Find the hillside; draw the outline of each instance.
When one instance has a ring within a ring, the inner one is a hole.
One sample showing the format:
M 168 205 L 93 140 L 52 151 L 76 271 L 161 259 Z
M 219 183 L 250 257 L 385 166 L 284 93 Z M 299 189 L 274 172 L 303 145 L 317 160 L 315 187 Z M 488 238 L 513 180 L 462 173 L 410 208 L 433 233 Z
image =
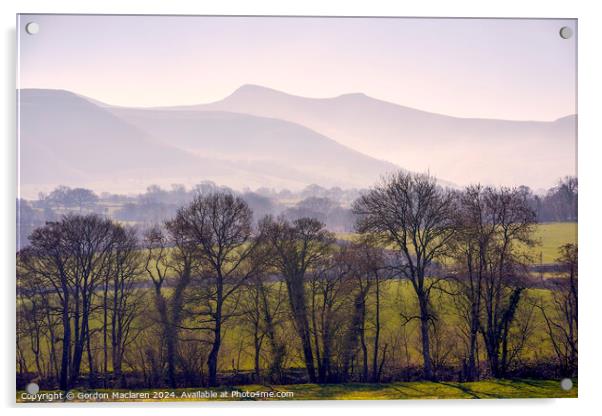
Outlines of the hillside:
M 558 177 L 576 174 L 576 116 L 572 115 L 553 121 L 519 121 L 452 117 L 419 110 L 375 99 L 360 93 L 342 95 L 337 97 L 320 99 L 295 96 L 261 86 L 245 85 L 224 99 L 213 103 L 182 107 L 171 107 L 171 111 L 230 111 L 291 121 L 308 127 L 344 145 L 373 157 L 386 160 L 413 171 L 429 171 L 434 175 L 462 185 L 471 182 L 501 185 L 528 185 L 535 189 L 549 187 Z
M 177 111 L 112 108 L 111 112 L 139 129 L 163 142 L 197 155 L 215 160 L 227 160 L 252 174 L 263 174 L 265 183 L 258 183 L 258 187 L 276 183 L 294 188 L 314 183 L 324 186 L 359 187 L 371 186 L 382 174 L 400 169 L 391 163 L 375 159 L 341 145 L 327 137 L 300 125 L 282 120 L 221 111 Z
M 527 185 L 537 190 L 551 186 L 559 177 L 575 174 L 575 138 L 576 116 L 568 116 L 555 121 L 517 121 L 457 118 L 418 110 L 378 100 L 362 94 L 348 94 L 326 99 L 305 98 L 258 86 L 245 85 L 221 101 L 193 106 L 136 109 L 113 106 L 63 90 L 21 90 L 20 95 L 20 182 L 23 195 L 32 196 L 59 184 L 88 187 L 97 191 L 124 192 L 139 192 L 154 183 L 164 186 L 179 183 L 189 186 L 207 180 L 238 189 L 264 187 L 298 189 L 313 183 L 326 187 L 359 188 L 371 186 L 382 175 L 401 168 L 421 172 L 426 171 L 453 184 L 481 183 L 499 185 Z
M 194 172 L 207 173 L 219 166 L 210 160 L 203 160 L 181 149 L 163 144 L 144 132 L 118 118 L 109 112 L 68 91 L 46 90 L 23 90 L 20 94 L 20 181 L 22 186 L 47 184 L 86 185 L 117 180 L 134 185 L 146 177 L 160 177 L 171 178 L 188 175 Z
M 380 175 L 399 168 L 390 163 L 375 159 L 345 147 L 322 135 L 302 126 L 284 121 L 223 112 L 202 113 L 123 109 L 109 107 L 69 92 L 57 90 L 21 90 L 20 95 L 20 183 L 23 194 L 33 196 L 38 192 L 56 185 L 85 186 L 98 191 L 125 192 L 140 192 L 153 183 L 166 186 L 176 183 L 191 185 L 207 180 L 236 188 L 264 186 L 298 188 L 314 183 L 324 186 L 359 187 L 371 185 Z

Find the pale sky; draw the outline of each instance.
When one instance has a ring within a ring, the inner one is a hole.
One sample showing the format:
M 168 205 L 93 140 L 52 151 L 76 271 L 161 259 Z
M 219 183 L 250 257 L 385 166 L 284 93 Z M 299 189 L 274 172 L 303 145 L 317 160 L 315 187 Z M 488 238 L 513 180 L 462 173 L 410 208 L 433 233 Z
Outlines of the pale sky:
M 376 98 L 419 109 L 456 116 L 528 120 L 553 120 L 576 112 L 576 35 L 566 41 L 559 36 L 559 28 L 569 26 L 576 32 L 576 20 L 353 18 L 316 18 L 145 16 L 101 16 L 21 15 L 19 21 L 19 88 L 65 89 L 115 105 L 132 106 L 157 106 L 198 104 L 220 100 L 244 84 L 256 84 L 307 97 L 330 97 L 358 91 Z M 37 35 L 28 35 L 23 28 L 34 20 L 41 28 Z

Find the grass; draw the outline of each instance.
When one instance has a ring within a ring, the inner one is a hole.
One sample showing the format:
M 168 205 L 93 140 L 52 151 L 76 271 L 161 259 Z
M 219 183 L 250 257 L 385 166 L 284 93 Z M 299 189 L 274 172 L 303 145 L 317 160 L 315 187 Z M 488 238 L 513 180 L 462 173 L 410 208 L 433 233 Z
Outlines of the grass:
M 393 346 L 389 357 L 393 362 L 410 365 L 418 365 L 421 361 L 421 349 L 419 339 L 419 323 L 416 319 L 403 326 L 400 311 L 409 316 L 418 309 L 415 293 L 409 281 L 403 280 L 390 280 L 381 282 L 381 343 L 387 343 Z M 247 321 L 232 320 L 224 327 L 222 345 L 220 352 L 219 371 L 254 371 L 254 355 L 253 342 Z M 432 300 L 441 322 L 446 324 L 440 329 L 444 348 L 450 348 L 462 342 L 454 330 L 464 324 L 455 309 L 451 296 L 447 293 L 435 291 Z M 544 357 L 553 357 L 554 353 L 541 313 L 536 309 L 532 317 L 532 331 L 528 342 L 521 354 L 523 360 L 535 360 Z M 281 330 L 284 337 L 288 337 L 290 352 L 287 367 L 304 367 L 303 359 L 296 349 L 297 339 L 290 322 L 285 322 Z M 524 292 L 532 300 L 546 302 L 550 300 L 549 290 L 534 288 Z M 29 348 L 29 338 L 24 338 L 22 342 L 29 365 L 33 365 L 33 356 Z M 100 315 L 95 315 L 89 323 L 93 330 L 102 328 L 102 321 Z M 374 300 L 370 294 L 367 316 L 370 323 L 374 320 Z M 146 303 L 153 308 L 153 296 L 151 290 L 143 289 Z M 373 330 L 368 330 L 366 334 L 369 354 L 372 354 Z M 401 345 L 402 332 L 410 339 L 407 350 Z M 43 356 L 48 356 L 48 346 L 44 343 L 42 347 Z M 268 364 L 262 355 L 261 364 L 264 369 Z M 147 318 L 145 314 L 140 318 L 143 326 Z M 459 364 L 450 358 L 452 364 Z M 172 291 L 168 287 L 165 292 Z M 102 342 L 97 337 L 96 342 Z
M 560 223 L 543 223 L 536 226 L 534 238 L 541 244 L 531 249 L 531 254 L 534 256 L 537 263 L 541 260 L 543 264 L 555 263 L 558 256 L 558 248 L 563 245 L 569 243 L 577 243 L 577 223 L 573 222 L 564 222 Z
M 417 364 L 421 361 L 418 322 L 414 320 L 402 328 L 401 311 L 410 316 L 417 308 L 416 297 L 408 281 L 394 280 L 383 282 L 381 303 L 382 343 L 387 343 L 392 346 L 390 359 L 397 363 Z M 253 369 L 254 361 L 253 341 L 245 323 L 231 321 L 224 329 L 224 336 L 222 348 L 220 352 L 220 371 L 249 371 Z M 534 249 L 542 252 L 544 262 L 553 262 L 557 255 L 558 246 L 576 241 L 576 223 L 551 223 L 537 225 L 535 238 L 542 240 L 540 245 Z M 436 292 L 432 300 L 439 316 L 445 324 L 442 328 L 442 340 L 450 345 L 444 344 L 445 349 L 461 342 L 453 330 L 461 323 L 449 294 Z M 533 317 L 533 327 L 529 341 L 521 355 L 524 360 L 535 360 L 553 356 L 553 350 L 546 331 L 545 323 L 540 313 L 536 310 Z M 544 289 L 530 289 L 525 293 L 537 301 L 548 301 L 550 297 L 549 291 Z M 303 366 L 301 356 L 292 348 L 287 367 Z M 292 346 L 297 346 L 293 328 L 286 325 L 283 333 L 290 341 Z M 29 364 L 33 363 L 28 339 L 23 339 L 23 344 Z M 144 289 L 145 302 L 153 309 L 152 291 Z M 401 348 L 401 330 L 410 340 L 407 350 Z M 91 323 L 92 328 L 101 328 L 102 322 L 96 316 Z M 374 318 L 373 306 L 369 306 L 367 318 L 372 322 Z M 368 332 L 369 351 L 371 355 L 372 333 Z M 320 394 L 330 395 L 335 393 L 327 389 Z M 42 345 L 43 352 L 47 355 L 47 345 Z M 470 391 L 476 390 L 485 382 L 481 383 Z M 369 305 L 373 305 L 374 299 L 369 299 Z M 341 387 L 332 386 L 334 392 Z M 356 394 L 361 395 L 364 390 L 360 389 Z M 166 288 L 166 294 L 172 289 Z M 262 357 L 262 366 L 266 365 Z
M 536 246 L 529 249 L 529 253 L 532 257 L 534 262 L 539 265 L 540 261 L 544 264 L 555 263 L 559 254 L 558 251 L 559 247 L 568 243 L 577 243 L 577 222 L 556 222 L 554 223 L 546 223 L 536 224 L 533 235 L 533 237 L 538 244 Z M 343 240 L 352 240 L 356 234 L 352 233 L 337 233 L 336 237 Z
M 487 380 L 467 383 L 451 382 L 403 382 L 376 384 L 350 383 L 344 384 L 304 384 L 267 386 L 269 385 L 256 385 L 225 387 L 210 389 L 201 388 L 195 389 L 179 389 L 171 391 L 149 390 L 136 390 L 135 393 L 144 393 L 144 397 L 133 401 L 175 401 L 250 400 L 396 400 L 419 399 L 487 399 L 522 398 L 577 398 L 577 380 L 574 380 L 574 387 L 569 391 L 562 390 L 558 380 L 540 380 L 522 379 L 520 380 Z M 74 391 L 76 398 L 70 401 L 76 402 L 97 401 L 132 401 L 128 399 L 112 398 L 113 392 L 128 392 L 124 390 L 104 390 L 84 391 Z M 269 394 L 286 393 L 289 397 L 285 398 L 247 397 L 240 398 L 241 394 L 249 396 L 248 392 Z M 215 391 L 215 398 L 195 398 L 193 393 Z M 29 402 L 22 398 L 22 392 L 17 392 L 17 402 Z M 80 392 L 88 393 L 91 398 L 77 397 Z M 109 398 L 104 398 L 100 395 L 94 396 L 94 391 L 105 395 Z

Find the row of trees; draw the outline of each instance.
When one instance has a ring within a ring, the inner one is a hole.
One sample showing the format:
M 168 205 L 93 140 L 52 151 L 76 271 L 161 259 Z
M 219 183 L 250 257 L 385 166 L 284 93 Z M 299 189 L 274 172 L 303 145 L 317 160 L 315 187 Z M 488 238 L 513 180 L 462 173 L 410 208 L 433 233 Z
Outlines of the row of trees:
M 47 194 L 41 193 L 36 201 L 19 200 L 17 208 L 19 240 L 25 242 L 32 230 L 46 221 L 56 221 L 61 215 L 71 212 L 80 214 L 93 213 L 108 215 L 115 220 L 133 222 L 143 225 L 159 223 L 174 216 L 180 206 L 188 205 L 196 195 L 205 195 L 218 192 L 235 193 L 227 187 L 221 187 L 211 182 L 203 182 L 188 190 L 182 185 L 172 185 L 171 189 L 163 189 L 156 185 L 149 186 L 145 192 L 135 196 L 120 195 L 104 193 L 98 196 L 88 189 L 59 186 Z M 256 221 L 267 215 L 283 216 L 292 221 L 299 218 L 310 217 L 320 220 L 330 231 L 345 232 L 353 231 L 356 219 L 350 204 L 366 191 L 355 189 L 344 190 L 335 187 L 328 189 L 315 185 L 311 185 L 297 192 L 286 190 L 278 191 L 262 188 L 252 191 L 248 189 L 239 194 L 252 209 Z M 522 187 L 521 191 L 525 193 L 531 207 L 535 213 L 538 222 L 577 221 L 578 180 L 574 177 L 565 177 L 544 193 L 536 194 L 526 187 Z
M 69 215 L 34 230 L 28 246 L 18 252 L 18 372 L 34 375 L 65 390 L 79 384 L 87 374 L 88 384 L 127 385 L 129 376 L 139 375 L 148 387 L 223 383 L 229 357 L 236 374 L 242 349 L 224 351 L 225 339 L 250 342 L 253 360 L 252 381 L 268 380 L 276 384 L 293 380 L 296 367 L 305 371 L 298 379 L 312 382 L 381 381 L 386 373 L 392 379 L 403 349 L 409 366 L 408 337 L 417 339 L 422 379 L 445 377 L 443 369 L 449 367 L 463 379 L 473 380 L 484 375 L 505 378 L 527 344 L 535 310 L 541 311 L 559 370 L 573 376 L 577 367 L 577 247 L 564 246 L 561 260 L 569 278 L 557 280 L 549 298 L 529 299 L 529 261 L 524 247 L 535 244 L 531 236 L 535 215 L 523 190 L 470 187 L 462 192 L 441 189 L 430 176 L 401 173 L 391 176 L 356 200 L 353 207 L 358 235 L 353 242 L 340 241 L 315 218 L 288 219 L 266 216 L 254 227 L 253 212 L 242 198 L 223 191 L 198 196 L 168 221 L 142 233 L 96 215 Z M 393 301 L 396 327 L 384 337 L 385 319 L 390 319 L 392 284 L 408 285 Z M 452 307 L 454 319 L 443 322 L 443 309 Z M 453 332 L 456 347 L 445 341 Z M 416 323 L 416 335 L 407 329 Z M 456 361 L 446 359 L 453 351 Z M 488 365 L 480 365 L 481 356 Z
M 548 190 L 544 195 L 535 195 L 527 188 L 522 190 L 527 193 L 530 207 L 535 211 L 538 221 L 543 222 L 568 221 L 577 221 L 578 215 L 578 181 L 577 177 L 567 176 L 558 181 L 556 185 Z

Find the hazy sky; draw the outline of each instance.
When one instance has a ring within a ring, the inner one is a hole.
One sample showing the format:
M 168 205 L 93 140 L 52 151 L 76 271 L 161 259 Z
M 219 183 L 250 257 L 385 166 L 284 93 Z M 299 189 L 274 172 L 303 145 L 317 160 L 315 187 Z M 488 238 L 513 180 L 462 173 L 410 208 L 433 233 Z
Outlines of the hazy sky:
M 243 84 L 256 84 L 307 97 L 329 97 L 352 92 L 362 92 L 373 97 L 420 109 L 457 116 L 501 118 L 523 120 L 552 120 L 575 112 L 576 36 L 564 41 L 558 33 L 561 26 L 577 27 L 574 20 L 428 19 L 368 18 L 289 18 L 113 16 L 45 16 L 23 15 L 19 20 L 20 88 L 53 88 L 70 90 L 111 104 L 129 106 L 156 106 L 204 103 L 222 99 Z M 29 36 L 23 28 L 31 20 L 40 24 L 40 32 Z

